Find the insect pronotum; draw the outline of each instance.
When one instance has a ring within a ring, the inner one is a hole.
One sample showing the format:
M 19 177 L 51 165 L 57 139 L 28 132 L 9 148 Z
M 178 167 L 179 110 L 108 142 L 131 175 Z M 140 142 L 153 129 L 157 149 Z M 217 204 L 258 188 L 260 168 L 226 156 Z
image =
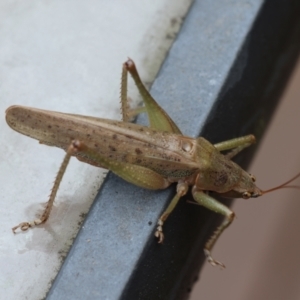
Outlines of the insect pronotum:
M 196 203 L 224 216 L 224 220 L 206 243 L 204 251 L 208 261 L 213 265 L 225 266 L 211 257 L 211 251 L 215 243 L 224 230 L 230 225 L 234 218 L 234 213 L 227 207 L 209 195 L 210 190 L 226 197 L 243 198 L 258 197 L 269 191 L 284 187 L 299 176 L 299 174 L 287 182 L 271 190 L 263 191 L 255 185 L 255 178 L 231 160 L 238 153 L 255 142 L 255 136 L 249 135 L 232 139 L 213 145 L 202 137 L 194 138 L 184 136 L 173 120 L 157 103 L 146 89 L 141 81 L 133 61 L 129 59 L 123 66 L 121 86 L 121 105 L 123 121 L 117 121 L 93 117 L 56 112 L 20 106 L 11 106 L 6 111 L 6 120 L 9 126 L 16 131 L 33 138 L 46 145 L 62 148 L 66 153 L 57 175 L 48 201 L 44 211 L 38 219 L 27 222 L 23 222 L 12 228 L 14 234 L 18 228 L 23 231 L 43 223 L 48 219 L 61 181 L 71 156 L 75 156 L 80 161 L 110 170 L 125 180 L 143 188 L 152 189 L 164 189 L 173 183 L 177 183 L 176 194 L 165 211 L 158 220 L 155 235 L 160 243 L 164 241 L 163 225 L 181 197 L 185 195 L 191 186 L 193 197 Z M 127 92 L 127 72 L 131 74 L 144 101 L 143 109 L 132 110 L 128 109 Z M 129 123 L 130 117 L 141 112 L 146 112 L 149 120 L 149 127 Z M 228 151 L 223 156 L 222 151 Z

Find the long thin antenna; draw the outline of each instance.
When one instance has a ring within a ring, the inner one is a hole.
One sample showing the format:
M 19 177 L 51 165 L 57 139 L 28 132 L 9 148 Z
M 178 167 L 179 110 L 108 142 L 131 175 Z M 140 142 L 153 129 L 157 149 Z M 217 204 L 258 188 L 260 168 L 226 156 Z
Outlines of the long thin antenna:
M 299 173 L 296 175 L 291 179 L 284 183 L 280 185 L 265 191 L 262 191 L 263 195 L 264 194 L 283 188 L 293 188 L 300 189 L 300 186 L 291 185 L 287 185 L 290 183 L 295 180 L 299 177 L 300 177 L 300 173 Z

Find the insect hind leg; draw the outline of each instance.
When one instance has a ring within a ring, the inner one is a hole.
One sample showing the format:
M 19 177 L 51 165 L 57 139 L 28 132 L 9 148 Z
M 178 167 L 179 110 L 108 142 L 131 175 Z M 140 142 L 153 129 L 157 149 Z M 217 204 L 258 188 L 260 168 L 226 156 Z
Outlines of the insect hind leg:
M 99 165 L 103 168 L 109 169 L 111 171 L 128 182 L 146 189 L 154 189 L 154 190 L 167 188 L 170 184 L 170 182 L 162 176 L 154 171 L 145 167 L 124 162 L 111 160 L 102 156 L 96 151 L 87 146 L 85 143 L 78 140 L 74 142 L 78 153 L 82 153 L 85 157 L 89 157 L 90 160 L 95 162 L 95 165 Z
M 128 104 L 127 91 L 127 73 L 128 71 L 131 75 L 142 97 L 145 106 L 141 111 L 137 111 L 137 113 L 142 112 L 146 112 L 148 116 L 150 127 L 157 130 L 164 131 L 181 134 L 180 130 L 175 123 L 167 113 L 161 108 L 148 91 L 142 82 L 140 78 L 137 70 L 134 63 L 132 59 L 128 59 L 123 65 L 122 77 L 121 84 L 121 101 L 123 120 L 128 122 L 130 116 L 130 112 Z
M 22 229 L 21 230 L 21 231 L 25 231 L 32 227 L 45 223 L 48 219 L 50 215 L 54 202 L 55 198 L 61 182 L 64 174 L 69 163 L 71 157 L 76 151 L 76 147 L 74 146 L 74 142 L 72 142 L 68 148 L 62 163 L 60 167 L 54 182 L 49 198 L 43 213 L 42 213 L 41 217 L 32 221 L 27 222 L 23 222 L 16 226 L 12 228 L 12 230 L 15 234 L 18 228 Z

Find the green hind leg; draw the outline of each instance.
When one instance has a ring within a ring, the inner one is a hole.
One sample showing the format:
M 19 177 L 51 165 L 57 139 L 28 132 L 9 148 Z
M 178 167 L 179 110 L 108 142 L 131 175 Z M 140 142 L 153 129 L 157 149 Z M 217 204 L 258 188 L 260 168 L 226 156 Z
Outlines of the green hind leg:
M 122 111 L 123 121 L 128 122 L 132 113 L 129 108 L 128 102 L 127 91 L 127 74 L 129 71 L 141 95 L 145 105 L 143 108 L 138 108 L 134 113 L 146 112 L 148 116 L 150 127 L 157 130 L 170 132 L 175 133 L 181 133 L 180 129 L 179 129 L 175 123 L 171 118 L 158 104 L 150 94 L 143 84 L 140 78 L 134 63 L 131 59 L 128 59 L 123 65 L 121 85 L 121 107 Z

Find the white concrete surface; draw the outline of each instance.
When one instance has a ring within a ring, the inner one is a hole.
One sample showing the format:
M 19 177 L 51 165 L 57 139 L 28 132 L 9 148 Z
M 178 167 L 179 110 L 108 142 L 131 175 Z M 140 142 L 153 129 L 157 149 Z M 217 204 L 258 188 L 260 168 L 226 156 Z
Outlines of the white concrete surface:
M 12 131 L 5 122 L 4 113 L 7 107 L 16 104 L 66 112 L 110 118 L 120 118 L 119 97 L 121 66 L 128 56 L 135 60 L 144 81 L 152 82 L 172 41 L 190 4 L 191 0 L 172 1 L 166 0 L 97 1 L 93 0 L 81 1 L 39 1 L 1 0 L 0 5 L 0 110 L 2 114 L 0 121 L 1 134 L 0 171 L 1 188 L 0 247 L 0 299 L 42 299 L 50 286 L 78 230 L 82 217 L 88 210 L 98 190 L 103 177 L 103 171 L 73 159 L 69 167 L 57 196 L 56 205 L 48 222 L 44 225 L 26 232 L 13 235 L 11 228 L 21 222 L 34 219 L 37 212 L 47 200 L 55 176 L 64 155 L 62 150 L 42 145 L 36 141 Z M 136 93 L 131 93 L 136 100 Z

